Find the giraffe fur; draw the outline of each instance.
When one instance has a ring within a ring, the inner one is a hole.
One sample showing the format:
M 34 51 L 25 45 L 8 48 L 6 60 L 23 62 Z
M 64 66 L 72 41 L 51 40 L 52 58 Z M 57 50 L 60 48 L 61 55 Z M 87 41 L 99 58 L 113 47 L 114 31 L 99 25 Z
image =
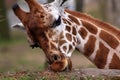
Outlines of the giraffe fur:
M 78 12 L 65 9 L 65 6 L 69 6 L 66 3 L 68 0 L 65 0 L 65 4 L 64 2 L 63 4 L 64 0 L 55 0 L 54 2 L 47 4 L 39 4 L 34 0 L 30 0 L 30 2 L 27 0 L 26 1 L 29 5 L 30 9 L 31 9 L 29 13 L 27 13 L 20 9 L 14 9 L 14 12 L 18 17 L 21 21 L 24 26 L 25 26 L 25 30 L 27 34 L 27 35 L 32 42 L 36 42 L 36 40 L 45 53 L 47 60 L 51 67 L 53 71 L 64 71 L 68 66 L 71 71 L 71 62 L 70 57 L 72 57 L 72 54 L 75 49 L 79 50 L 84 55 L 94 63 L 98 68 L 105 69 L 120 69 L 120 36 L 118 36 L 120 33 L 120 29 L 116 28 L 113 26 L 107 23 L 105 23 L 101 21 L 84 14 Z M 54 26 L 53 28 L 51 27 L 56 21 L 60 22 L 59 24 Z M 23 15 L 27 15 L 25 19 Z M 64 5 L 61 8 L 61 3 Z M 17 13 L 19 12 L 22 12 L 22 14 Z M 54 4 L 57 2 L 58 5 Z M 31 3 L 34 2 L 34 4 Z

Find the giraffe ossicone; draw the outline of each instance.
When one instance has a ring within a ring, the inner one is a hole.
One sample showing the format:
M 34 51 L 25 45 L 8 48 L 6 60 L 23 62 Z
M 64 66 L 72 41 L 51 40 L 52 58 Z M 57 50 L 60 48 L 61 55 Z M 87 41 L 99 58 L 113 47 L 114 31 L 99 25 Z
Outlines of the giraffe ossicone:
M 17 17 L 21 20 L 22 24 L 18 24 L 14 25 L 17 28 L 24 30 L 26 32 L 29 39 L 30 43 L 34 44 L 33 45 L 37 43 L 37 45 L 41 48 L 42 48 L 45 53 L 48 62 L 53 71 L 63 71 L 68 69 L 71 70 L 72 64 L 70 58 L 72 54 L 75 49 L 79 50 L 81 52 L 95 64 L 98 68 L 109 69 L 120 69 L 120 38 L 119 33 L 120 35 L 120 29 L 118 29 L 113 26 L 106 23 L 102 22 L 87 15 L 78 12 L 65 9 L 64 9 L 67 5 L 69 0 L 55 0 L 54 2 L 47 4 L 41 4 L 39 3 L 35 0 L 24 0 L 28 3 L 30 10 L 30 12 L 26 12 L 21 9 L 18 5 L 13 6 L 13 10 Z

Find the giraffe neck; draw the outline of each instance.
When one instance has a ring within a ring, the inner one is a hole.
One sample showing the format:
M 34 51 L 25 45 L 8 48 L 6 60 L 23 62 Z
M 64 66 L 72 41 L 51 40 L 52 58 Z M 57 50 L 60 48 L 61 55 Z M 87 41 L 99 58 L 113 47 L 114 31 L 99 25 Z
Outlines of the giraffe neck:
M 108 69 L 109 68 L 120 69 L 120 37 L 118 35 L 120 34 L 120 30 L 115 28 L 110 25 L 96 20 L 97 21 L 92 21 L 94 20 L 90 17 L 85 15 L 78 15 L 78 14 L 77 12 L 77 16 L 72 12 L 67 11 L 70 15 L 75 17 L 76 19 L 77 20 L 80 20 L 77 22 L 81 22 L 82 24 L 77 26 L 77 29 L 76 29 L 78 33 L 77 37 L 79 44 L 77 44 L 76 48 L 81 52 L 88 58 L 99 68 L 104 68 Z M 74 21 L 75 21 L 75 19 L 73 20 Z

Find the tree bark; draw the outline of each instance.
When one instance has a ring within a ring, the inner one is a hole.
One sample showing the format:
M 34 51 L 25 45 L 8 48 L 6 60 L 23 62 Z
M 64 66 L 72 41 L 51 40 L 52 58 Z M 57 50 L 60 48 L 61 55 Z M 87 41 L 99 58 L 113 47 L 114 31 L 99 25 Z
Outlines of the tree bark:
M 0 40 L 9 40 L 10 36 L 9 33 L 8 20 L 7 22 L 6 11 L 5 4 L 5 0 L 1 0 L 0 5 Z

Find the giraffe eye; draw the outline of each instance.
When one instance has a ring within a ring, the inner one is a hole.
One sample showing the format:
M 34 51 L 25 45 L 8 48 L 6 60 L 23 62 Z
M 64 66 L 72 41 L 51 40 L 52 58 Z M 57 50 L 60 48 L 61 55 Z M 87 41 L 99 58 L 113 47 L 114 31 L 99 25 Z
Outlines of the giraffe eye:
M 53 24 L 51 28 L 54 28 L 60 25 L 61 23 L 61 16 L 59 16 L 59 18 L 53 22 Z

